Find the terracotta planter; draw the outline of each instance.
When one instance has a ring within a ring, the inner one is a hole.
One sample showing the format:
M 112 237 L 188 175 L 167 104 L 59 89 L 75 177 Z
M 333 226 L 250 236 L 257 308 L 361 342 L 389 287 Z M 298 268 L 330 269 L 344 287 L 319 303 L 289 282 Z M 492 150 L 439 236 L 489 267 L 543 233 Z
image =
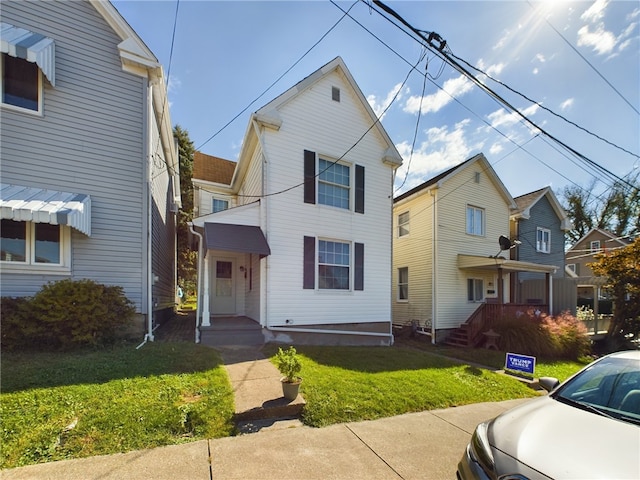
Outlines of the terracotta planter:
M 296 399 L 298 395 L 299 389 L 302 379 L 295 382 L 286 382 L 282 379 L 281 379 L 283 394 L 284 398 L 288 400 L 292 401 Z

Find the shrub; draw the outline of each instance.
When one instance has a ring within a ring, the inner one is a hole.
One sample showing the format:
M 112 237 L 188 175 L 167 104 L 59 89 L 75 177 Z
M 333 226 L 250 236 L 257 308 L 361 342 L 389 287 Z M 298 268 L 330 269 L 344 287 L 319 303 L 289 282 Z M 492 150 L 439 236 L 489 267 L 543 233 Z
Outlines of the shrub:
M 299 380 L 299 376 L 302 366 L 296 350 L 292 345 L 287 350 L 279 349 L 275 357 L 275 362 L 278 369 L 284 377 L 284 381 L 288 383 L 294 383 Z
M 505 317 L 497 321 L 492 327 L 496 332 L 500 334 L 499 345 L 501 349 L 544 358 L 563 358 L 576 360 L 590 353 L 590 341 L 588 337 L 586 328 L 582 322 L 568 312 L 564 312 L 560 315 L 551 317 L 545 314 L 537 315 L 530 311 L 516 317 Z
M 87 279 L 79 280 L 65 279 L 44 285 L 36 295 L 30 299 L 2 299 L 3 309 L 3 347 L 14 348 L 35 345 L 39 348 L 67 350 L 84 346 L 101 346 L 111 344 L 117 339 L 120 332 L 132 323 L 135 310 L 133 303 L 126 298 L 121 287 L 103 285 Z M 6 325 L 4 316 L 5 304 L 9 312 L 10 324 Z

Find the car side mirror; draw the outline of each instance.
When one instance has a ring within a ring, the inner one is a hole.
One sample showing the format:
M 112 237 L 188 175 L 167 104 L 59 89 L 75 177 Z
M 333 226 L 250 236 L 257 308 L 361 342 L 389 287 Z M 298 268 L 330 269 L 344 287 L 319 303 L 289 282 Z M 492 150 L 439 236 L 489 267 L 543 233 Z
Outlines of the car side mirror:
M 560 383 L 558 379 L 553 377 L 541 377 L 539 380 L 539 385 L 548 392 L 550 392 L 560 385 Z

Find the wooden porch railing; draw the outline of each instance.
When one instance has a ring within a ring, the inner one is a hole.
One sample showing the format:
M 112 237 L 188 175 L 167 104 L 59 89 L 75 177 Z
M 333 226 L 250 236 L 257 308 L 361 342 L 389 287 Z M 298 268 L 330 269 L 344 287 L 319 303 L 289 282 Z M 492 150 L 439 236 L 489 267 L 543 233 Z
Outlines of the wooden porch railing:
M 526 304 L 505 304 L 483 303 L 474 311 L 464 324 L 468 337 L 468 346 L 478 346 L 485 340 L 483 333 L 491 329 L 500 318 L 509 318 L 516 319 L 530 311 L 544 313 L 548 313 L 548 305 L 538 304 L 534 305 Z

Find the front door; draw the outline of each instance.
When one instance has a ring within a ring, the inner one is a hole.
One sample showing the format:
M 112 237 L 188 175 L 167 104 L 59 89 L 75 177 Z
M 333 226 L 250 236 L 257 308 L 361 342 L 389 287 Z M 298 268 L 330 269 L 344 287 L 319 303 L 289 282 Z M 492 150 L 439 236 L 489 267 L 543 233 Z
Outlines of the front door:
M 215 258 L 212 273 L 211 314 L 236 314 L 236 295 L 234 271 L 235 262 L 231 259 Z

